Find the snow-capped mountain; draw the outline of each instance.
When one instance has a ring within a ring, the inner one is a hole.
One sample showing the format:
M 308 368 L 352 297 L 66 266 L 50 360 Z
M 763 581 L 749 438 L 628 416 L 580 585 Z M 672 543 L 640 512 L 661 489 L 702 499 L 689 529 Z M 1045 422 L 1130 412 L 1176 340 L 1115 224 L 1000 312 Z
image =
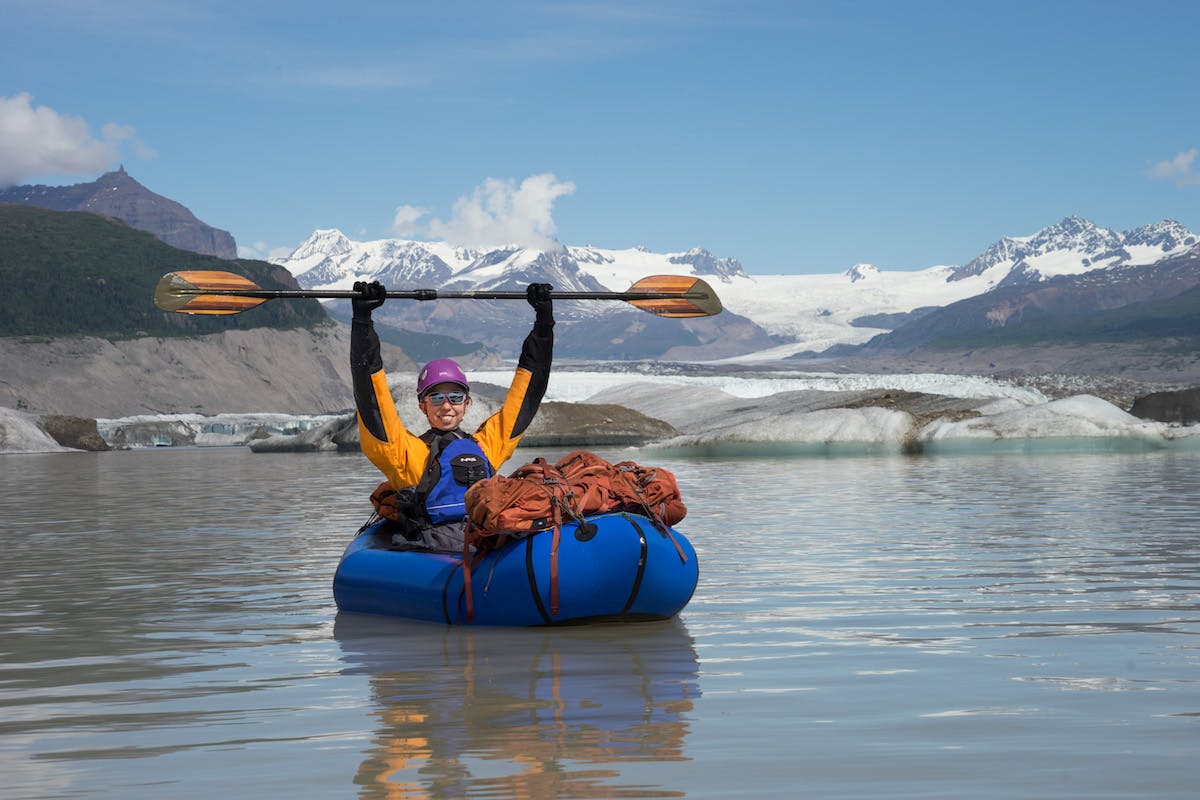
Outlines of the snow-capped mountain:
M 746 275 L 737 259 L 717 258 L 699 247 L 680 254 L 654 254 L 643 248 L 618 251 L 586 247 L 570 247 L 543 251 L 511 246 L 485 251 L 456 247 L 443 243 L 392 239 L 355 243 L 338 230 L 317 230 L 287 258 L 275 261 L 288 269 L 305 288 L 348 289 L 357 280 L 377 280 L 396 288 L 471 286 L 480 289 L 497 289 L 506 285 L 534 280 L 550 282 L 562 290 L 621 290 L 647 274 L 646 269 L 726 279 Z
M 856 356 L 867 357 L 924 350 L 967 350 L 1037 342 L 1044 346 L 1098 343 L 1111 362 L 1112 345 L 1158 340 L 1167 352 L 1151 352 L 1150 358 L 1171 360 L 1170 351 L 1188 360 L 1200 344 L 1200 246 L 1136 267 L 1097 269 L 1078 274 L 1065 274 L 1034 282 L 1011 283 L 932 311 L 871 340 L 866 346 L 849 351 Z
M 1187 251 L 1200 243 L 1200 237 L 1169 219 L 1118 234 L 1079 217 L 1068 217 L 1029 236 L 1003 238 L 989 246 L 981 255 L 962 266 L 937 266 L 915 271 L 883 270 L 869 264 L 856 264 L 844 273 L 820 275 L 747 276 L 745 281 L 734 280 L 728 287 L 717 287 L 725 306 L 754 320 L 772 334 L 795 340 L 761 355 L 775 357 L 806 351 L 821 352 L 835 345 L 859 345 L 933 308 L 939 308 L 1009 286 L 1040 282 L 1060 276 L 1081 274 L 1096 270 L 1146 266 Z
M 1005 237 L 992 245 L 981 255 L 956 270 L 950 280 L 963 280 L 978 276 L 985 277 L 990 285 L 999 286 L 1033 282 L 1063 275 L 1079 274 L 1093 270 L 1150 264 L 1196 245 L 1200 239 L 1177 222 L 1166 220 L 1121 233 L 1099 227 L 1087 220 L 1072 216 L 1027 237 Z
M 391 288 L 514 289 L 533 281 L 548 281 L 561 290 L 625 290 L 638 279 L 658 273 L 700 276 L 714 287 L 728 312 L 745 320 L 729 320 L 727 316 L 672 323 L 674 331 L 662 345 L 676 357 L 719 357 L 756 352 L 759 359 L 774 359 L 804 351 L 820 352 L 839 344 L 859 345 L 929 311 L 1004 287 L 1093 271 L 1147 265 L 1196 247 L 1200 237 L 1170 219 L 1118 233 L 1073 216 L 1025 237 L 1003 237 L 967 264 L 934 266 L 921 270 L 885 270 L 870 264 L 856 264 L 843 272 L 813 275 L 750 275 L 735 258 L 719 258 L 698 247 L 682 253 L 655 253 L 641 247 L 620 250 L 570 246 L 544 251 L 510 246 L 482 252 L 443 243 L 393 239 L 355 243 L 337 230 L 318 230 L 289 257 L 277 261 L 308 288 L 349 289 L 356 280 L 379 280 Z M 658 320 L 619 303 L 573 303 L 556 308 L 561 321 L 591 321 L 590 346 L 577 355 L 602 358 L 606 348 L 618 347 L 627 358 L 633 351 L 659 357 L 650 338 L 665 335 Z M 445 320 L 453 313 L 459 334 L 509 348 L 523 336 L 520 308 L 466 310 L 461 305 L 439 315 L 423 304 L 388 305 L 389 322 L 413 330 L 446 333 Z M 597 324 L 598 319 L 633 314 L 633 322 Z M 705 331 L 724 325 L 719 335 Z M 512 322 L 496 333 L 499 321 Z

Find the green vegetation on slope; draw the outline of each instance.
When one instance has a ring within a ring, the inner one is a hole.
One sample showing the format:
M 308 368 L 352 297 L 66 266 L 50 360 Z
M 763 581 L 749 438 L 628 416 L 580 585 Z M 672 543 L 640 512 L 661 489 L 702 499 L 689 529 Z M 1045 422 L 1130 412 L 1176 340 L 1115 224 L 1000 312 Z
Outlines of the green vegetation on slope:
M 267 289 L 295 288 L 285 270 L 262 261 L 241 260 L 229 261 L 176 249 L 117 220 L 86 212 L 59 212 L 23 205 L 0 204 L 0 336 L 97 336 L 116 340 L 148 336 L 186 336 L 213 333 L 231 329 L 312 327 L 329 322 L 318 301 L 309 299 L 268 302 L 242 314 L 228 316 L 188 315 L 159 311 L 153 304 L 153 290 L 164 273 L 181 270 L 214 269 L 242 274 Z

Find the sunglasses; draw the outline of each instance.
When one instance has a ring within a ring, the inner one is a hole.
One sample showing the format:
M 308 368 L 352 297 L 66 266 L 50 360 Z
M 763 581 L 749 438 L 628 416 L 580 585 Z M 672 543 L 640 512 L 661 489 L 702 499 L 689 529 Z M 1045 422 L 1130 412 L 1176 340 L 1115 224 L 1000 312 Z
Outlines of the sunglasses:
M 450 404 L 456 406 L 464 404 L 467 398 L 467 394 L 462 392 L 451 392 L 447 393 L 439 392 L 433 392 L 425 395 L 425 399 L 435 406 L 440 406 L 444 402 L 448 400 Z

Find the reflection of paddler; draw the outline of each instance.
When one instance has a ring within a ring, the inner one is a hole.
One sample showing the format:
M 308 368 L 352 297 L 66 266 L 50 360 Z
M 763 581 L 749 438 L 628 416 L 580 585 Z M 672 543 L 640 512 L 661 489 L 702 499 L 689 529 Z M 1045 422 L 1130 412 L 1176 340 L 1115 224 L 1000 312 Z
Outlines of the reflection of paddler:
M 382 763 L 386 765 L 386 771 L 379 774 L 375 782 L 389 787 L 389 794 L 393 793 L 400 787 L 404 786 L 404 782 L 396 777 L 415 767 L 432 756 L 429 740 L 420 736 L 377 741 L 384 750 L 380 755 Z M 380 715 L 385 728 L 398 729 L 415 729 L 427 721 L 426 715 L 401 706 L 385 709 Z M 398 797 L 411 796 L 403 790 Z
M 679 620 L 656 623 L 528 630 L 449 629 L 355 615 L 340 615 L 333 629 L 349 673 L 365 672 L 370 679 L 380 726 L 356 777 L 363 798 L 466 796 L 468 787 L 512 797 L 611 797 L 620 768 L 576 770 L 571 764 L 618 764 L 628 761 L 685 761 L 684 743 L 688 730 L 687 716 L 699 694 L 698 663 L 692 639 Z M 651 789 L 649 795 L 674 796 L 671 790 Z

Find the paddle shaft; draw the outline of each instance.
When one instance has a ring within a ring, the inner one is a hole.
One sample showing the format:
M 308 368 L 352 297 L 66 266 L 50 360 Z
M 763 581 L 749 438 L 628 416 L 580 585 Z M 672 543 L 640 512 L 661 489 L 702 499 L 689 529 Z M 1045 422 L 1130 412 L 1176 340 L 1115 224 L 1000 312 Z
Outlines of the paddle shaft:
M 218 270 L 192 270 L 165 274 L 156 287 L 153 302 L 164 311 L 193 314 L 237 314 L 275 298 L 292 298 L 351 299 L 367 296 L 358 290 L 310 289 L 264 289 L 243 276 Z M 565 300 L 620 300 L 660 317 L 687 318 L 719 314 L 722 306 L 714 291 L 701 278 L 665 275 L 641 278 L 625 292 L 593 291 L 551 291 L 551 298 Z M 413 289 L 384 291 L 385 298 L 425 300 L 456 299 L 525 300 L 527 292 L 513 291 Z
M 351 299 L 363 296 L 362 292 L 351 290 L 289 290 L 186 288 L 173 290 L 180 295 L 224 295 L 267 299 L 284 298 Z M 481 290 L 459 291 L 444 291 L 432 289 L 388 290 L 384 295 L 390 299 L 408 299 L 422 301 L 441 299 L 527 300 L 527 293 L 519 291 L 495 291 Z M 597 292 L 551 291 L 551 298 L 557 300 L 619 300 L 623 301 L 667 299 L 709 299 L 710 295 L 705 292 Z

